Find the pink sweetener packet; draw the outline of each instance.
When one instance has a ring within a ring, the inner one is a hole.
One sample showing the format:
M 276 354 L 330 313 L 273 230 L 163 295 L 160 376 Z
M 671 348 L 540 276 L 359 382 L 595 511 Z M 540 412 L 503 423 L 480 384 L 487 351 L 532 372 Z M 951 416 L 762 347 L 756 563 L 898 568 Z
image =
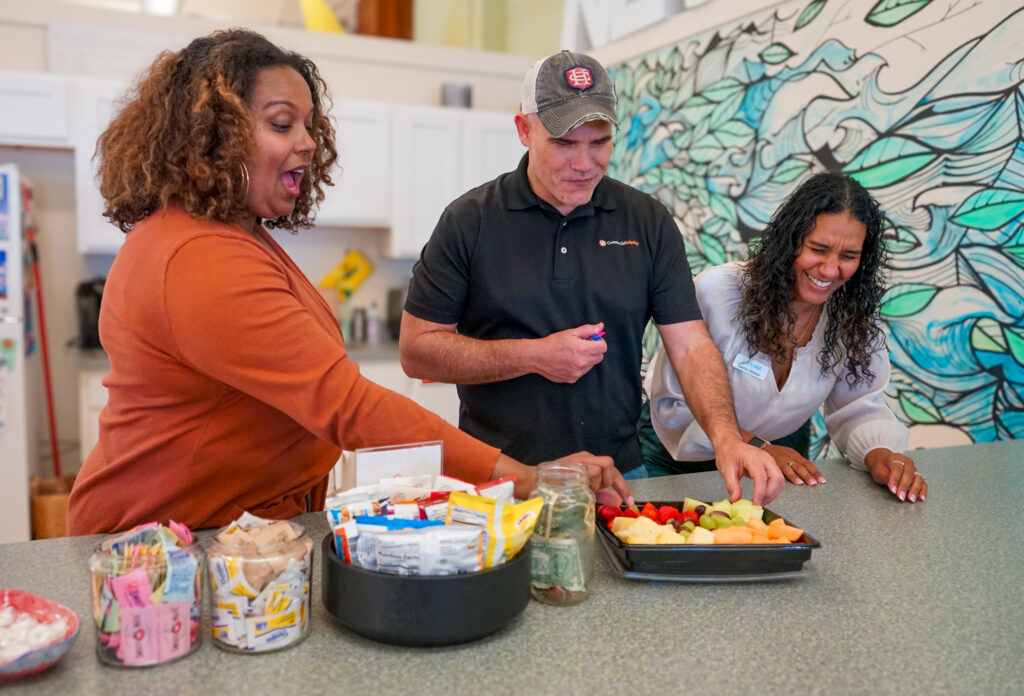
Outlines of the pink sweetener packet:
M 159 615 L 159 607 L 148 606 L 138 607 L 122 605 L 120 611 L 120 644 L 118 650 L 118 656 L 125 664 L 134 666 L 152 664 L 160 662 Z
M 161 662 L 173 659 L 187 653 L 191 644 L 191 629 L 190 604 L 186 602 L 170 602 L 156 607 L 157 613 L 158 656 Z

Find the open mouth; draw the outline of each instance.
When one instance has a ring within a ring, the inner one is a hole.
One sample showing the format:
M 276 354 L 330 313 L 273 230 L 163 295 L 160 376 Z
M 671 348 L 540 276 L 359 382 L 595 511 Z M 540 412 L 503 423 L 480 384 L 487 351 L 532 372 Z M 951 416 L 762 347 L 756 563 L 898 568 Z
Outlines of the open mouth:
M 832 285 L 834 281 L 825 281 L 817 279 L 805 272 L 805 276 L 814 287 L 824 290 L 829 288 Z
M 304 172 L 304 168 L 298 168 L 296 169 L 285 172 L 281 177 L 282 182 L 285 189 L 291 196 L 298 196 L 301 182 Z

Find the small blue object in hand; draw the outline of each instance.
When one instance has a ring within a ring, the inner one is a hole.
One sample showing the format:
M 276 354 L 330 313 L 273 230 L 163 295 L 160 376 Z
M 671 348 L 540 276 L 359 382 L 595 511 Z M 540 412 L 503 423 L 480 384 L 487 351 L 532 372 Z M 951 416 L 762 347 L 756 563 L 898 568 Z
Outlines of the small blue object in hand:
M 599 331 L 589 338 L 588 340 L 595 341 L 602 340 L 602 338 L 605 334 L 605 332 L 603 331 Z

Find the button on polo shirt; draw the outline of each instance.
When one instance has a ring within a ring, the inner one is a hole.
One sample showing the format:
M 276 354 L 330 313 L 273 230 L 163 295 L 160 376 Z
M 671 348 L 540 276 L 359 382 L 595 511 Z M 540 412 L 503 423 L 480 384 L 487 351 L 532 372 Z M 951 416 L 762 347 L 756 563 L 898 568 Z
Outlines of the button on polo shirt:
M 641 403 L 640 363 L 644 328 L 652 315 L 660 325 L 700 318 L 684 247 L 677 226 L 662 205 L 649 196 L 606 177 L 597 186 L 590 202 L 564 216 L 532 192 L 526 174 L 528 154 L 519 168 L 465 194 L 446 209 L 414 268 L 405 310 L 426 321 L 456 325 L 458 333 L 480 339 L 541 338 L 559 331 L 603 322 L 607 347 L 603 360 L 573 384 L 554 383 L 536 374 L 488 384 L 460 386 L 460 427 L 522 462 L 537 463 L 582 450 L 613 456 L 623 472 L 641 463 L 635 430 Z

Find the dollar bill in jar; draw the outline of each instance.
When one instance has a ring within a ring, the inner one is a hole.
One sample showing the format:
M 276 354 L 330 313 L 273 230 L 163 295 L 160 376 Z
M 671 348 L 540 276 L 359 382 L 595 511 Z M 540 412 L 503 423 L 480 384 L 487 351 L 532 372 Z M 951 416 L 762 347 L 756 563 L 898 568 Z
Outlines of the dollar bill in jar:
M 586 598 L 593 565 L 595 521 L 594 516 L 594 496 L 589 487 L 589 473 L 584 464 L 568 462 L 539 464 L 537 478 L 537 488 L 533 495 L 541 497 L 544 503 L 531 540 L 531 588 L 534 599 L 548 604 L 567 605 L 579 603 Z

